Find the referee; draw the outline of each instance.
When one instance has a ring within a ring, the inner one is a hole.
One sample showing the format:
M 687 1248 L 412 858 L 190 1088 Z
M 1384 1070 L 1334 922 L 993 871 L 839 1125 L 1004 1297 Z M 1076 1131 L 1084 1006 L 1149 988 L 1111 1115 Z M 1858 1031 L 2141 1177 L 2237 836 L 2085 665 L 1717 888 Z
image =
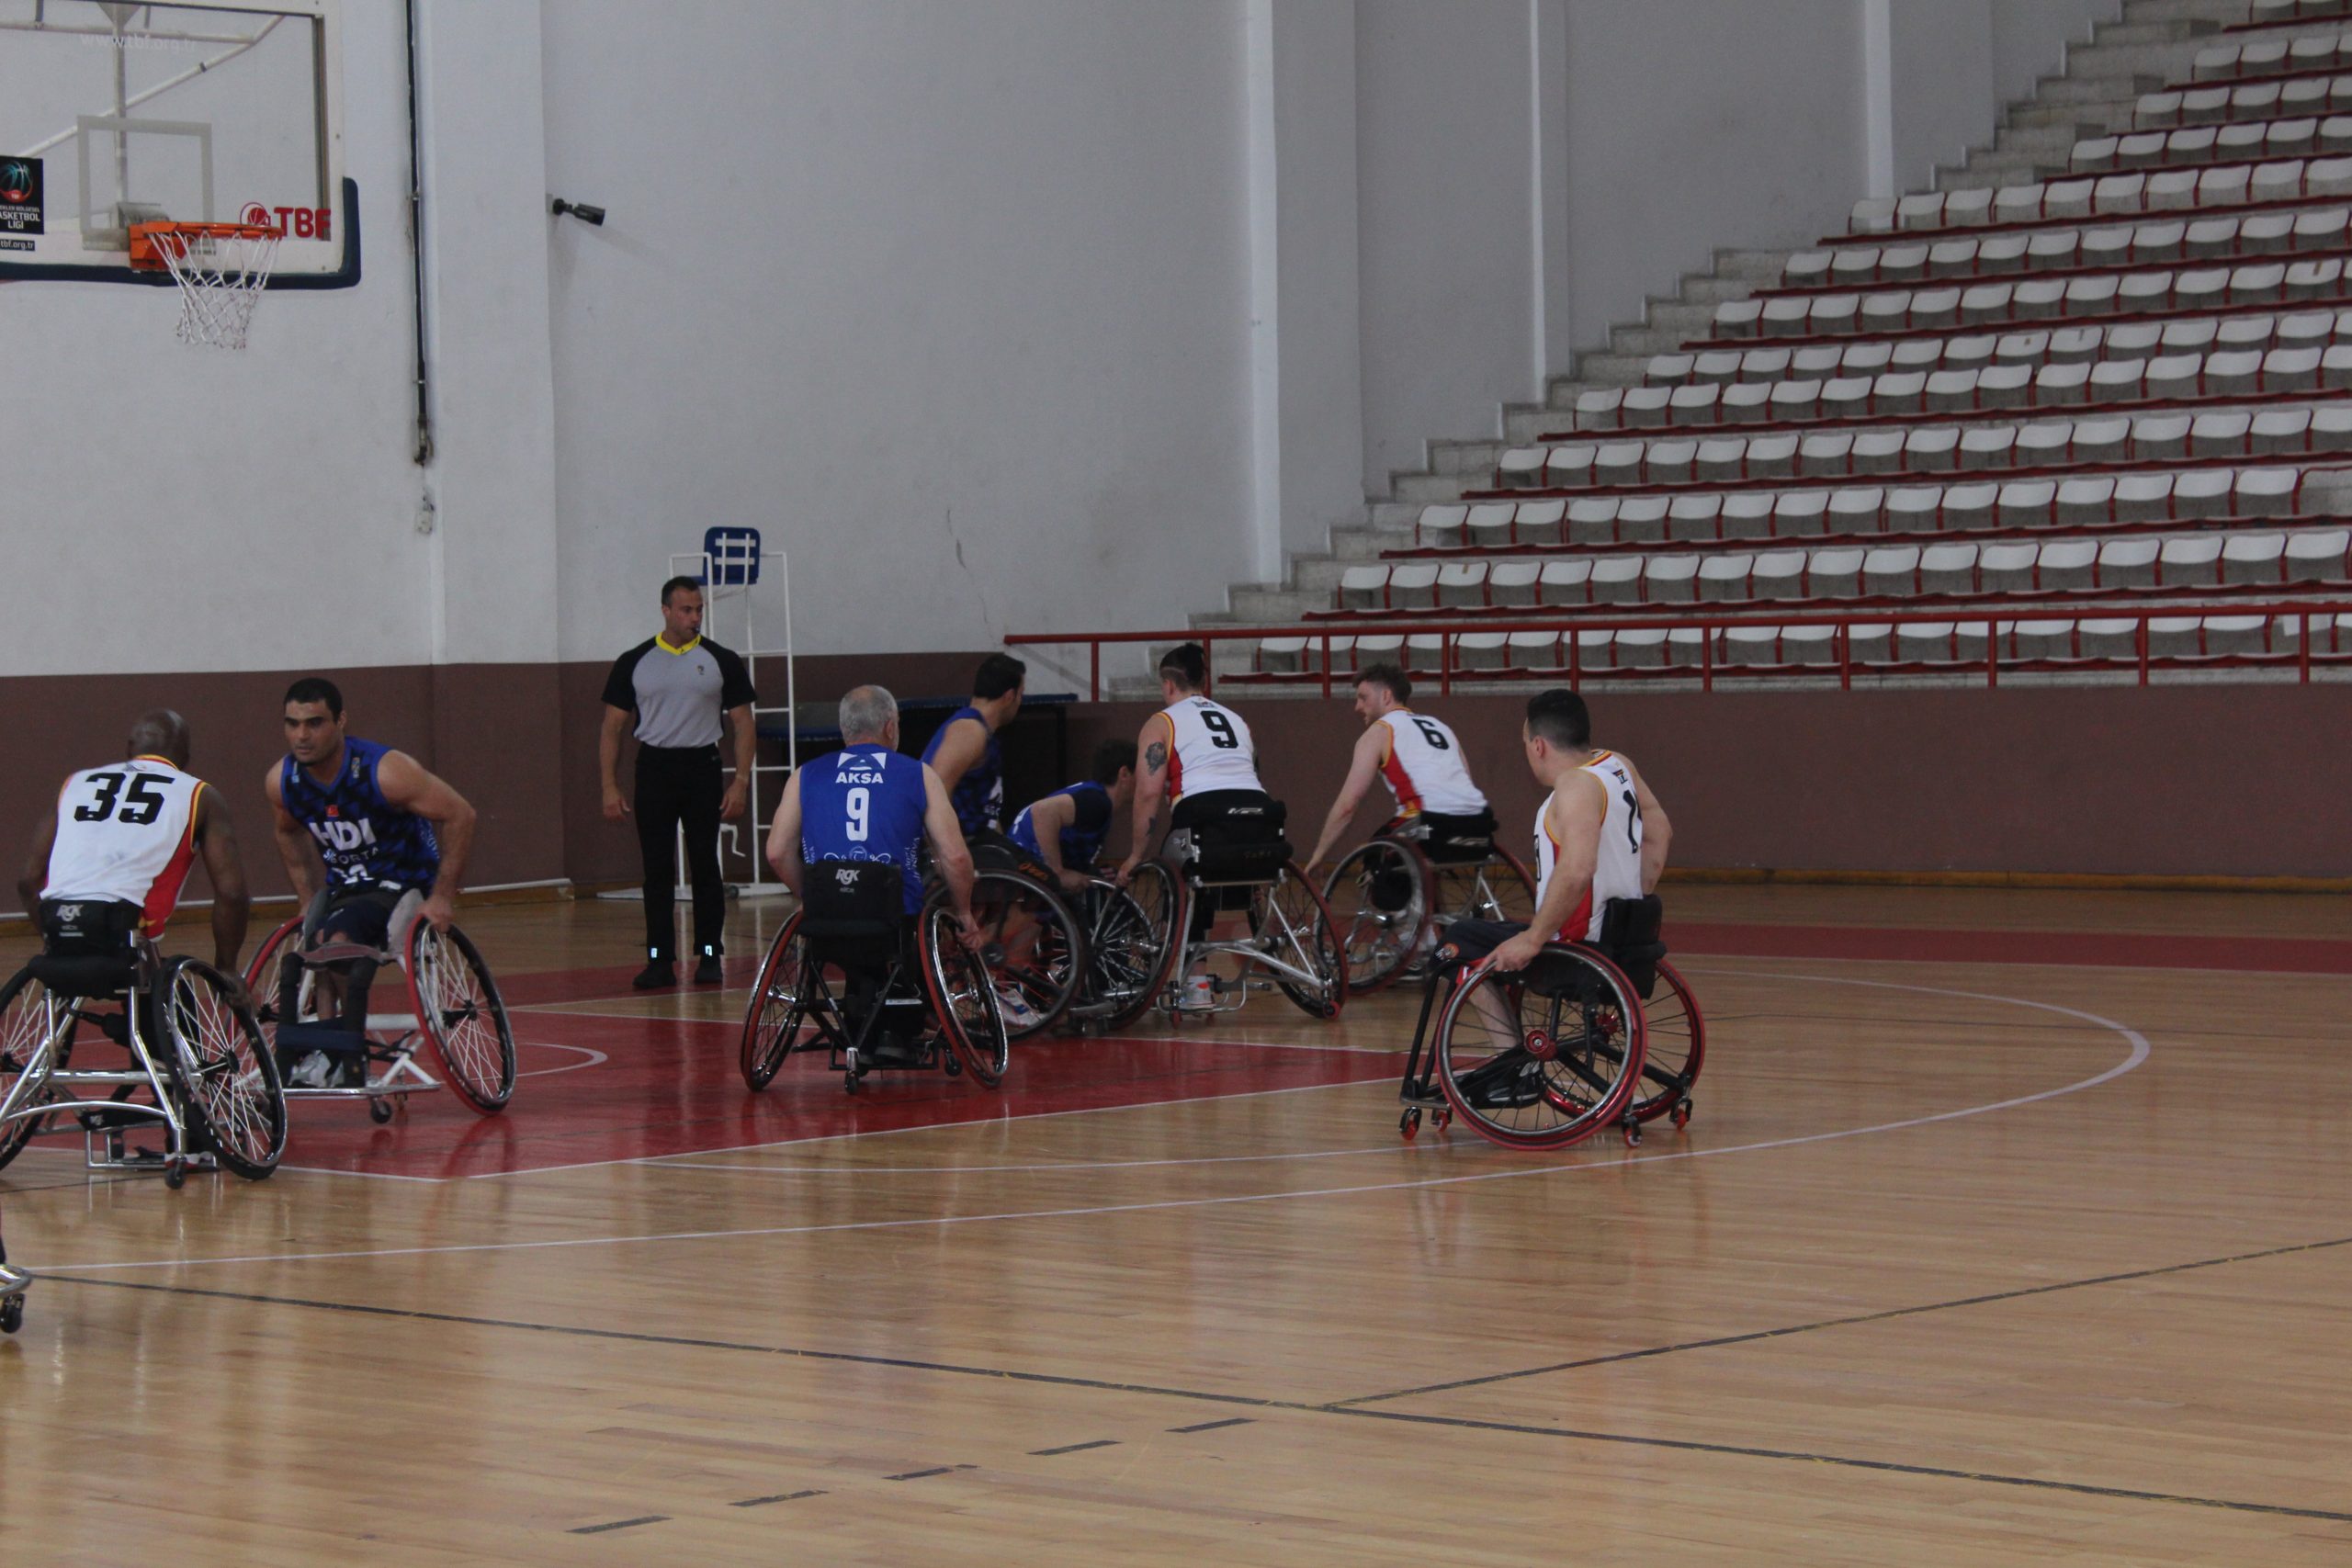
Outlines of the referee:
M 631 813 L 617 782 L 621 734 L 633 723 L 639 747 L 635 770 L 635 813 L 644 872 L 643 888 L 649 964 L 631 982 L 638 990 L 675 986 L 673 831 L 682 822 L 693 894 L 696 985 L 720 985 L 725 896 L 718 849 L 719 821 L 741 818 L 746 812 L 755 756 L 754 691 L 742 658 L 699 635 L 705 605 L 696 580 L 681 575 L 662 585 L 663 631 L 618 657 L 605 683 L 600 748 L 604 816 L 616 823 Z M 735 777 L 722 787 L 721 731 L 732 730 Z

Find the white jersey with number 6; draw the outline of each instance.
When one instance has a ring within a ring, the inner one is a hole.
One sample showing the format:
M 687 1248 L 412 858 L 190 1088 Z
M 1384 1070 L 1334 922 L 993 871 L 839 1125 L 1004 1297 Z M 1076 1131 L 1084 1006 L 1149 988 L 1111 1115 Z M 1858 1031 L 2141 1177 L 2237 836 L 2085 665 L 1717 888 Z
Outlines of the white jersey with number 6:
M 1169 706 L 1159 715 L 1170 727 L 1171 745 L 1167 765 L 1168 793 L 1171 805 L 1187 795 L 1230 790 L 1264 791 L 1254 765 L 1254 744 L 1248 725 L 1232 710 L 1204 697 L 1193 694 Z
M 1488 804 L 1469 775 L 1457 738 L 1444 723 L 1408 709 L 1396 709 L 1377 720 L 1391 733 L 1381 773 L 1396 798 L 1400 815 L 1411 817 L 1425 811 L 1446 815 L 1474 816 L 1487 809 Z
M 1589 942 L 1599 938 L 1603 908 L 1610 899 L 1643 897 L 1641 853 L 1644 829 L 1632 772 L 1614 753 L 1601 752 L 1579 770 L 1600 782 L 1608 796 L 1606 815 L 1600 829 L 1593 877 L 1581 900 L 1551 940 Z M 1538 814 L 1535 826 L 1535 846 L 1539 865 L 1538 905 L 1549 891 L 1560 848 L 1553 834 L 1550 819 L 1552 798 L 1547 796 Z
M 174 909 L 194 856 L 197 799 L 205 783 L 159 757 L 144 756 L 74 773 L 61 791 L 43 900 L 119 901 L 141 907 L 146 933 L 153 934 Z

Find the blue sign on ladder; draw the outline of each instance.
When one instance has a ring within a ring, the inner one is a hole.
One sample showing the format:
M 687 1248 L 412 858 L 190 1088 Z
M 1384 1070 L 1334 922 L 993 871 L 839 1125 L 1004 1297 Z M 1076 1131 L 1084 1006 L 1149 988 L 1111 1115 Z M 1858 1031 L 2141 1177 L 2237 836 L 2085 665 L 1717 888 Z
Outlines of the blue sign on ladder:
M 715 526 L 706 531 L 703 547 L 708 561 L 706 587 L 750 586 L 758 582 L 761 556 L 761 534 L 756 528 L 737 526 Z

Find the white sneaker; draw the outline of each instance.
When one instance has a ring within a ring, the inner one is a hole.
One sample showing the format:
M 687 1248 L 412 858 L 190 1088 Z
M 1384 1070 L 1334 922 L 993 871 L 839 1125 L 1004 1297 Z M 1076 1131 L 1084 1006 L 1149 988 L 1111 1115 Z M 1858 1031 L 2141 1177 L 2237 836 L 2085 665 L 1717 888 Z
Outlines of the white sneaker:
M 996 991 L 1001 1015 L 1005 1027 L 1011 1031 L 1021 1031 L 1035 1027 L 1041 1018 L 1017 991 L 1000 987 Z
M 1216 1010 L 1216 979 L 1208 974 L 1190 976 L 1180 987 L 1175 1005 L 1176 1010 Z

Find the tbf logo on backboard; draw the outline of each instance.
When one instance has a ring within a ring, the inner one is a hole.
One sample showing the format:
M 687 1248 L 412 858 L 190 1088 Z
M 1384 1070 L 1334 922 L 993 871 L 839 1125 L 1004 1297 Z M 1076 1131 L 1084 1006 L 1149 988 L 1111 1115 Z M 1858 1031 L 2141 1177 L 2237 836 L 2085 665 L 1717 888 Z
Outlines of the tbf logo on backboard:
M 283 206 L 273 208 L 258 202 L 246 204 L 241 214 L 240 222 L 251 225 L 273 228 L 283 237 L 322 240 L 332 240 L 332 209 Z

